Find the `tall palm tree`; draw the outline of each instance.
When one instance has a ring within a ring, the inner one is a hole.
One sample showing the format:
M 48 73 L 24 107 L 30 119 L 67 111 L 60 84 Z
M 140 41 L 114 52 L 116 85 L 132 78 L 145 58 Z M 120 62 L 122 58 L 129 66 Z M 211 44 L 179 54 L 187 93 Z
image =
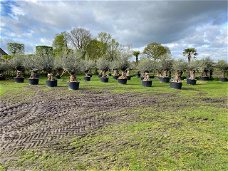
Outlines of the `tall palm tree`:
M 187 56 L 188 60 L 188 61 L 189 66 L 192 58 L 196 58 L 196 57 L 198 54 L 196 49 L 194 48 L 186 48 L 185 50 L 184 48 L 183 55 L 186 56 Z
M 138 57 L 140 53 L 140 51 L 133 51 L 133 54 L 136 58 L 136 65 L 138 65 Z

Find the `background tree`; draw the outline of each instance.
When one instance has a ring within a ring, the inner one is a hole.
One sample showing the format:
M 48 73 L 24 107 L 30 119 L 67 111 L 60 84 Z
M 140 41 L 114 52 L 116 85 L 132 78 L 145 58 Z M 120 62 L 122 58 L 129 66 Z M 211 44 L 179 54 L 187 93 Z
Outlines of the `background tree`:
M 40 56 L 44 55 L 48 56 L 46 55 L 53 56 L 53 47 L 47 46 L 36 46 L 36 55 Z
M 154 42 L 149 44 L 144 48 L 144 49 L 143 53 L 149 58 L 151 58 L 155 60 L 157 60 L 166 55 L 170 54 L 170 51 L 168 47 L 163 46 L 159 43 Z
M 109 33 L 102 32 L 98 34 L 97 40 L 103 43 L 104 45 L 105 54 L 105 58 L 111 61 L 116 60 L 118 58 L 118 54 L 120 49 L 120 44 L 113 38 L 112 37 Z
M 135 56 L 136 60 L 136 65 L 138 65 L 138 57 L 140 53 L 140 51 L 133 51 L 133 55 Z
M 196 58 L 196 57 L 198 54 L 196 49 L 194 48 L 186 48 L 185 50 L 184 48 L 183 55 L 187 57 L 188 61 L 188 64 L 190 64 L 190 63 L 192 59 L 192 58 Z
M 55 67 L 54 62 L 55 60 L 53 54 L 53 48 L 49 46 L 36 46 L 36 56 L 39 58 L 38 63 L 39 66 L 42 66 L 42 70 L 49 73 L 50 74 L 51 74 Z
M 86 49 L 86 53 L 87 57 L 85 57 L 85 58 L 93 60 L 95 60 L 95 61 L 101 57 L 106 53 L 106 44 L 98 40 L 94 39 L 90 41 L 88 45 L 87 44 L 85 51 Z
M 59 33 L 61 34 L 57 34 L 54 39 L 52 46 L 53 46 L 53 52 L 55 57 L 60 57 L 68 50 L 67 43 L 65 36 L 65 33 Z
M 8 43 L 7 46 L 8 52 L 12 55 L 20 54 L 24 54 L 24 44 L 18 43 Z
M 69 32 L 66 32 L 65 37 L 66 35 L 67 44 L 73 46 L 76 51 L 80 51 L 83 55 L 83 57 L 86 53 L 86 48 L 90 42 L 91 40 L 91 33 L 87 30 L 83 28 L 75 28 Z

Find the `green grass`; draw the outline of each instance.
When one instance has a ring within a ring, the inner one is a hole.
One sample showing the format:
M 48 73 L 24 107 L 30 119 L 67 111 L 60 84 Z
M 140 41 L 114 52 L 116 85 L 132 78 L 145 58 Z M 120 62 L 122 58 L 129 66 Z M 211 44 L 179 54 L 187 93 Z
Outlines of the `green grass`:
M 128 115 L 128 119 L 117 122 L 97 130 L 84 136 L 80 136 L 69 139 L 65 139 L 59 142 L 62 147 L 72 149 L 67 152 L 61 152 L 50 150 L 43 151 L 37 150 L 27 150 L 20 153 L 17 161 L 6 163 L 4 167 L 9 167 L 22 169 L 47 170 L 53 171 L 64 170 L 133 170 L 137 171 L 162 170 L 207 170 L 213 171 L 228 170 L 228 121 L 227 96 L 228 90 L 227 83 L 223 83 L 218 81 L 212 81 L 204 82 L 199 80 L 195 86 L 186 85 L 183 81 L 183 90 L 177 90 L 169 88 L 169 84 L 161 83 L 155 79 L 153 81 L 153 87 L 142 87 L 139 79 L 134 77 L 129 81 L 127 85 L 121 85 L 111 78 L 109 79 L 109 83 L 103 83 L 94 75 L 91 82 L 84 82 L 80 76 L 80 89 L 77 94 L 83 93 L 84 90 L 98 91 L 102 90 L 117 94 L 126 93 L 139 93 L 151 98 L 158 97 L 159 103 L 153 106 L 137 107 L 114 113 L 117 116 L 121 116 L 120 112 L 124 112 Z M 23 92 L 26 88 L 28 94 L 33 92 L 29 87 L 27 83 L 17 84 L 10 81 L 2 81 L 0 86 L 1 90 L 0 92 L 1 96 L 7 96 L 7 92 L 11 90 L 11 94 L 17 94 Z M 67 91 L 67 77 L 58 81 L 59 87 L 54 88 Z M 45 78 L 42 78 L 39 86 L 46 91 L 52 91 L 52 89 L 45 87 Z M 163 96 L 168 93 L 170 96 Z M 113 116 L 113 113 L 108 114 Z

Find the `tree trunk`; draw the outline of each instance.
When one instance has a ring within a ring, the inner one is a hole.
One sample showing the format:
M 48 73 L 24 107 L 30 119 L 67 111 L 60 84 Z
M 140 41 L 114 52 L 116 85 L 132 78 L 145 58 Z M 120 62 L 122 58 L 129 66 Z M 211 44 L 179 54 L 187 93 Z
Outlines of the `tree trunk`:
M 163 77 L 167 77 L 168 76 L 168 72 L 169 71 L 165 70 L 163 72 Z
M 49 81 L 53 81 L 54 79 L 53 74 L 52 73 L 48 73 L 47 76 Z
M 106 77 L 106 71 L 102 71 L 102 77 Z
M 223 71 L 222 74 L 222 78 L 225 78 L 225 71 Z
M 176 71 L 175 77 L 174 81 L 177 82 L 181 82 L 181 76 L 183 72 L 181 71 Z
M 138 55 L 134 56 L 136 57 L 136 65 L 138 65 Z
M 75 74 L 71 74 L 70 77 L 70 82 L 76 82 L 77 80 L 76 75 Z
M 189 71 L 190 77 L 189 78 L 193 80 L 194 78 L 195 80 L 195 70 L 191 70 Z

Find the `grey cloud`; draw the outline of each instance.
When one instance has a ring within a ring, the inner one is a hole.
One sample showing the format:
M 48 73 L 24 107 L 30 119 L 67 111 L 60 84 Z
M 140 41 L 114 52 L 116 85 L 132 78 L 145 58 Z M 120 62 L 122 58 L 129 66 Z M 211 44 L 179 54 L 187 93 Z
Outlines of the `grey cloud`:
M 4 22 L 6 23 L 5 30 L 10 28 L 12 32 L 22 34 L 25 32 L 33 31 L 33 38 L 30 42 L 39 42 L 40 38 L 54 39 L 55 34 L 72 29 L 74 27 L 83 27 L 89 29 L 95 37 L 98 32 L 104 31 L 110 33 L 120 42 L 124 44 L 131 44 L 135 48 L 144 46 L 148 43 L 154 41 L 166 44 L 174 42 L 181 42 L 187 44 L 192 44 L 198 46 L 209 43 L 202 41 L 202 35 L 196 36 L 203 33 L 197 31 L 197 28 L 206 25 L 213 25 L 217 27 L 207 32 L 209 41 L 213 40 L 214 32 L 223 24 L 227 22 L 227 1 L 142 1 L 113 1 L 109 2 L 105 1 L 56 1 L 52 2 L 48 1 L 34 3 L 21 1 L 18 1 L 19 6 L 23 11 L 25 15 L 18 15 L 18 21 L 8 18 L 4 18 Z

